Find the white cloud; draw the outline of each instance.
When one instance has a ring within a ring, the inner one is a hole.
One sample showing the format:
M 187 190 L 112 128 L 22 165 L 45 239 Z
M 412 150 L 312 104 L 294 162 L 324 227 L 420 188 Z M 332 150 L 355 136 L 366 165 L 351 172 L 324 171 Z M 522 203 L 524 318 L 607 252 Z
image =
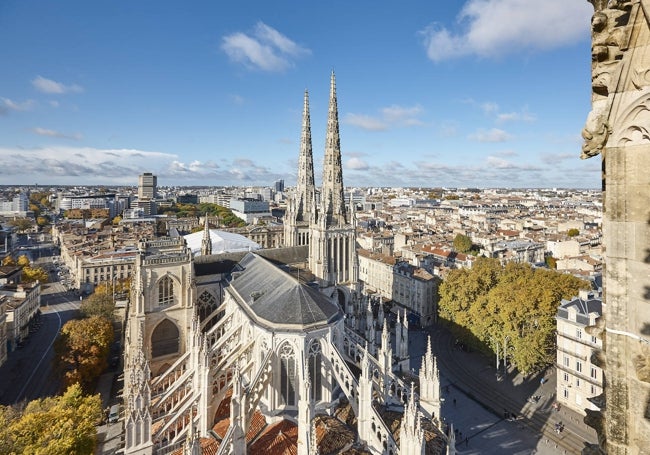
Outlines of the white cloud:
M 497 128 L 493 128 L 488 130 L 480 129 L 476 132 L 470 135 L 469 134 L 469 139 L 480 142 L 505 142 L 513 137 L 505 131 Z
M 31 131 L 35 134 L 48 137 L 70 139 L 75 140 L 79 140 L 84 137 L 79 133 L 67 134 L 54 130 L 37 127 L 31 129 Z
M 514 121 L 533 122 L 536 120 L 536 116 L 530 113 L 525 109 L 520 112 L 497 113 L 496 121 L 499 123 L 504 123 L 510 121 Z
M 35 103 L 32 99 L 21 102 L 14 101 L 10 99 L 6 98 L 0 98 L 3 101 L 0 104 L 0 109 L 4 111 L 4 112 L 9 111 L 27 111 L 33 108 Z
M 54 94 L 77 93 L 83 92 L 83 87 L 76 84 L 66 85 L 62 83 L 49 79 L 39 76 L 32 80 L 32 85 L 38 90 L 44 93 L 50 94 Z
M 380 109 L 380 116 L 370 116 L 362 114 L 357 114 L 351 113 L 346 115 L 344 119 L 345 123 L 356 126 L 369 131 L 383 131 L 397 127 L 419 126 L 424 123 L 417 117 L 423 113 L 423 108 L 418 105 L 407 107 L 395 105 L 393 105 Z
M 533 8 L 529 0 L 468 0 L 459 14 L 455 29 L 451 30 L 435 23 L 427 27 L 422 33 L 428 57 L 435 62 L 474 54 L 481 57 L 495 57 L 524 49 L 533 50 L 549 49 L 572 43 L 588 36 L 592 7 L 586 2 L 559 0 L 547 0 L 536 3 Z
M 380 119 L 364 115 L 350 113 L 345 116 L 344 121 L 346 123 L 366 130 L 375 131 L 384 131 L 388 129 L 388 125 Z
M 259 21 L 251 35 L 239 32 L 223 37 L 221 47 L 231 60 L 247 66 L 265 71 L 278 72 L 293 66 L 293 59 L 311 54 L 310 50 L 299 45 L 268 25 Z
M 347 159 L 346 166 L 344 166 L 348 169 L 355 170 L 365 170 L 369 169 L 369 167 L 368 163 L 361 159 L 357 157 L 353 157 L 348 160 Z

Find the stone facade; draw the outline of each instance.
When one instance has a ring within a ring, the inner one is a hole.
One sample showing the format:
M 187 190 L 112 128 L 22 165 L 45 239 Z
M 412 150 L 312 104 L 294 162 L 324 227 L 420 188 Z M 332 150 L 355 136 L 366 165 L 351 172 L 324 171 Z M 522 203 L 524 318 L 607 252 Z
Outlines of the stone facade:
M 604 210 L 603 226 L 605 271 L 604 276 L 605 306 L 603 323 L 591 330 L 604 338 L 605 401 L 604 422 L 597 415 L 588 414 L 588 421 L 598 430 L 602 449 L 613 455 L 648 453 L 650 445 L 650 337 L 650 314 L 648 277 L 650 273 L 650 184 L 648 158 L 650 151 L 650 36 L 650 0 L 590 0 L 594 7 L 592 22 L 592 110 L 589 114 L 582 135 L 585 141 L 582 148 L 582 159 L 601 154 Z

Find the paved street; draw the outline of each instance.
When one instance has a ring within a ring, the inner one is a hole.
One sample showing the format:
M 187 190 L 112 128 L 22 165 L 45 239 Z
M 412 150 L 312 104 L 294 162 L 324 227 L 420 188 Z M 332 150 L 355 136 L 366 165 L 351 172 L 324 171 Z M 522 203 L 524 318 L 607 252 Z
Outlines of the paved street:
M 65 292 L 63 287 L 59 282 L 43 285 L 41 300 L 41 327 L 35 332 L 30 334 L 29 338 L 22 347 L 10 353 L 6 363 L 0 367 L 0 405 L 10 405 L 23 400 L 29 400 L 57 394 L 60 390 L 60 383 L 53 379 L 52 370 L 53 345 L 60 328 L 69 320 L 73 318 L 79 307 L 79 301 L 76 295 Z
M 442 412 L 444 419 L 458 431 L 457 448 L 460 454 L 485 455 L 532 454 L 543 455 L 566 454 L 579 454 L 586 441 L 596 443 L 596 433 L 581 422 L 583 417 L 565 408 L 556 413 L 550 406 L 555 400 L 555 379 L 554 370 L 545 376 L 547 382 L 540 384 L 540 376 L 525 378 L 511 370 L 501 381 L 497 381 L 494 361 L 472 352 L 465 352 L 456 348 L 450 333 L 444 329 L 437 328 L 429 331 L 410 331 L 410 350 L 413 354 L 412 365 L 417 372 L 422 354 L 426 349 L 426 336 L 431 334 L 433 352 L 438 360 L 445 401 Z M 566 429 L 559 435 L 554 431 L 556 423 L 561 421 Z M 538 403 L 530 404 L 527 399 L 533 395 L 543 396 Z M 511 419 L 513 413 L 518 419 Z M 505 418 L 506 411 L 509 418 Z

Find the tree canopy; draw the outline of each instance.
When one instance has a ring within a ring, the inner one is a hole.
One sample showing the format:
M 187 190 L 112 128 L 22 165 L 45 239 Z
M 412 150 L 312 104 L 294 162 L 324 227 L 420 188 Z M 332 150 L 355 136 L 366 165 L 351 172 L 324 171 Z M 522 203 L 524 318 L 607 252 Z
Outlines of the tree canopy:
M 0 453 L 11 455 L 89 455 L 94 453 L 96 445 L 96 430 L 95 425 L 101 418 L 102 412 L 100 395 L 87 396 L 83 394 L 80 385 L 71 385 L 62 396 L 44 398 L 29 402 L 22 412 L 15 407 L 0 406 Z
M 65 384 L 70 385 L 78 383 L 86 390 L 91 387 L 107 365 L 107 359 L 114 336 L 111 320 L 100 316 L 92 316 L 88 318 L 77 320 L 70 320 L 62 327 L 61 332 L 55 343 L 55 362 L 57 369 L 63 373 Z
M 32 228 L 33 224 L 33 222 L 28 218 L 16 218 L 9 221 L 8 225 L 15 227 L 18 231 L 19 232 L 23 233 L 28 230 Z
M 95 292 L 83 301 L 80 306 L 80 312 L 85 317 L 100 316 L 110 320 L 112 319 L 115 306 L 112 295 L 105 293 L 99 293 Z
M 455 324 L 460 337 L 464 331 L 469 332 L 484 346 L 494 351 L 498 348 L 502 351 L 505 343 L 508 357 L 522 372 L 527 373 L 543 367 L 553 362 L 555 351 L 555 317 L 560 301 L 577 295 L 579 290 L 588 286 L 586 282 L 570 275 L 543 269 L 534 269 L 528 264 L 509 263 L 504 268 L 497 259 L 478 258 L 471 269 L 452 270 L 440 286 L 439 312 L 441 317 Z
M 471 240 L 468 236 L 458 233 L 454 239 L 453 244 L 455 250 L 462 253 L 467 253 L 471 250 L 473 245 Z
M 574 237 L 579 235 L 580 233 L 579 229 L 575 228 L 572 228 L 567 231 L 567 235 L 570 237 Z
M 204 215 L 207 213 L 209 216 L 218 217 L 221 226 L 228 227 L 239 227 L 247 225 L 244 221 L 234 215 L 231 210 L 219 205 L 210 203 L 188 204 L 176 203 L 169 207 L 163 209 L 163 214 L 173 214 L 180 218 L 187 217 L 196 217 Z

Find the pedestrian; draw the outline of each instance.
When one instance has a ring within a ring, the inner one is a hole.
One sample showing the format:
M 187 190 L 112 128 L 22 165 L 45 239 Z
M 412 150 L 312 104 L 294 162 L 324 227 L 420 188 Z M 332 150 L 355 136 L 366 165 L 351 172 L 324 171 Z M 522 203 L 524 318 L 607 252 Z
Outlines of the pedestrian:
M 456 406 L 456 398 L 454 398 L 453 401 L 453 405 Z
M 467 449 L 468 445 L 468 437 L 465 437 L 465 446 Z

